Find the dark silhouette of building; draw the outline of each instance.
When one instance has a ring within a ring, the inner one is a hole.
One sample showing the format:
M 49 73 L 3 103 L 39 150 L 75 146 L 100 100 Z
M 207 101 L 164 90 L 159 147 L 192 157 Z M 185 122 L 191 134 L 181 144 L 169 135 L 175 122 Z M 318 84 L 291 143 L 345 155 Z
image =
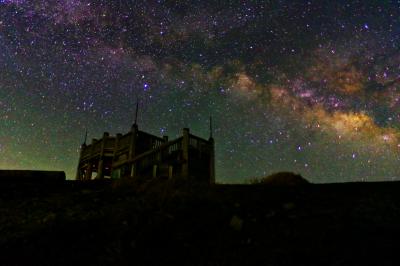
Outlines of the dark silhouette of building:
M 136 122 L 137 118 L 137 111 L 135 121 L 130 130 L 126 135 L 118 134 L 115 136 L 111 136 L 106 131 L 101 139 L 93 139 L 91 144 L 87 145 L 85 136 L 85 141 L 81 146 L 80 155 L 76 179 L 81 180 L 101 179 L 105 178 L 146 177 L 184 178 L 202 182 L 215 183 L 214 142 L 212 135 L 212 123 L 210 117 L 210 138 L 207 140 L 191 134 L 188 128 L 183 129 L 182 136 L 174 140 L 170 141 L 167 136 L 162 137 L 158 137 L 140 130 Z

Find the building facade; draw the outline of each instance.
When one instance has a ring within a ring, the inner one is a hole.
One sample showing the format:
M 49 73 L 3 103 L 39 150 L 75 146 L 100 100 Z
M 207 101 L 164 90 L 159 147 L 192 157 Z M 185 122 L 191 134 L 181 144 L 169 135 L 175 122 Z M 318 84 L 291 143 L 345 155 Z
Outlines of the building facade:
M 87 180 L 109 178 L 133 178 L 137 177 L 152 178 L 160 177 L 169 178 L 184 178 L 202 182 L 215 183 L 215 169 L 214 140 L 211 134 L 208 140 L 201 138 L 191 134 L 188 128 L 184 128 L 181 137 L 170 141 L 167 136 L 162 137 L 158 137 L 140 130 L 135 122 L 127 134 L 118 134 L 115 136 L 110 136 L 106 131 L 101 139 L 93 139 L 90 145 L 85 143 L 81 145 L 80 156 L 77 171 L 76 180 Z

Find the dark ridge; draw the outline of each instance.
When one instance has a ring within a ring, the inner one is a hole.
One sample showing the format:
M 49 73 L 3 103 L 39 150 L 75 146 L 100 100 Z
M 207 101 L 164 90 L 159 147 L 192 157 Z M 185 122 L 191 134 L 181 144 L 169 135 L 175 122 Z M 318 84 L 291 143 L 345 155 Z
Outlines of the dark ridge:
M 0 184 L 5 183 L 34 183 L 38 184 L 51 183 L 63 183 L 66 179 L 65 172 L 61 171 L 45 171 L 23 170 L 0 170 Z

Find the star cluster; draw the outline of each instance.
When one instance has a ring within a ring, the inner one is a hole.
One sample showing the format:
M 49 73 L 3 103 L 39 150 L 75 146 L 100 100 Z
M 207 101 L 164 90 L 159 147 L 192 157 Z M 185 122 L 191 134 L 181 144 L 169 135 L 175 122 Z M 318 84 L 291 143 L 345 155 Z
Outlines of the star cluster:
M 295 171 L 314 182 L 393 180 L 400 176 L 399 158 L 400 146 L 400 102 L 399 3 L 395 1 L 186 1 L 152 0 L 144 1 L 122 0 L 115 1 L 69 0 L 46 1 L 0 0 L 0 168 L 65 170 L 69 178 L 74 178 L 80 146 L 87 128 L 90 138 L 102 137 L 102 131 L 127 133 L 133 121 L 136 98 L 140 98 L 139 128 L 158 135 L 179 136 L 182 127 L 189 127 L 193 133 L 208 138 L 208 116 L 213 115 L 216 143 L 217 179 L 221 182 L 242 182 L 252 177 L 263 176 L 279 171 Z

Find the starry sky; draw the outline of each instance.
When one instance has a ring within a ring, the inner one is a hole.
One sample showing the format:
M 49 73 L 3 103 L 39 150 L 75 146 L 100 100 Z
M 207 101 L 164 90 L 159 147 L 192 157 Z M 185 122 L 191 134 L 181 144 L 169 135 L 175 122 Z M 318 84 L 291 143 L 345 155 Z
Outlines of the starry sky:
M 327 182 L 396 180 L 400 175 L 400 51 L 400 1 L 284 1 L 243 1 L 95 0 L 0 0 L 0 169 L 30 169 L 65 170 L 69 179 L 74 178 L 81 144 L 87 128 L 89 138 L 100 138 L 104 131 L 127 133 L 133 121 L 136 98 L 140 99 L 139 128 L 157 135 L 179 136 L 183 127 L 190 127 L 192 133 L 208 139 L 208 116 L 213 115 L 216 147 L 217 182 L 246 182 L 251 178 L 265 176 L 278 171 L 293 171 L 301 174 L 312 182 Z

